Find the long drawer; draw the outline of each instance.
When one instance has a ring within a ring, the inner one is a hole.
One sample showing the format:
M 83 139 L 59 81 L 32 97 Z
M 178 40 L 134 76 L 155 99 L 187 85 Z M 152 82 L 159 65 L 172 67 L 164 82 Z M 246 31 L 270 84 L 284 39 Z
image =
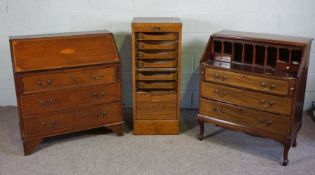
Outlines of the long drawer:
M 250 75 L 243 74 L 234 72 L 224 71 L 216 69 L 209 68 L 205 68 L 205 80 L 208 81 L 218 83 L 235 86 L 266 92 L 281 95 L 288 95 L 289 89 L 289 81 L 287 80 L 283 80 L 268 78 Z
M 27 75 L 22 77 L 23 85 L 23 89 L 24 93 L 38 92 L 42 91 L 60 89 L 68 87 L 81 86 L 93 85 L 97 85 L 111 83 L 117 81 L 117 74 L 116 76 L 117 69 L 115 65 L 110 67 L 100 68 L 95 69 L 77 70 L 64 71 L 52 73 L 39 73 Z
M 137 66 L 140 68 L 175 68 L 177 65 L 177 61 L 175 60 L 138 60 L 137 62 Z
M 136 76 L 136 79 L 139 80 L 176 80 L 177 78 L 177 73 L 175 72 L 138 72 Z
M 164 81 L 166 82 L 155 81 L 149 82 L 151 81 L 141 81 L 137 82 L 137 87 L 138 89 L 149 90 L 164 90 L 162 89 L 167 90 L 176 89 L 177 85 L 176 81 Z
M 168 32 L 164 33 L 166 32 L 144 32 L 142 33 L 136 33 L 136 39 L 139 40 L 152 40 L 157 41 L 161 40 L 168 41 L 173 41 L 178 39 L 178 34 L 176 33 Z
M 89 87 L 73 89 L 69 89 L 54 91 L 50 91 L 43 93 L 26 95 L 21 97 L 21 108 L 23 114 L 32 114 L 41 113 L 52 112 L 64 109 L 93 105 L 104 103 L 110 103 L 120 101 L 120 83 L 115 83 L 113 84 L 105 85 Z
M 122 120 L 121 107 L 120 103 L 114 103 L 112 104 L 100 105 L 86 108 L 85 110 L 80 109 L 78 110 L 74 110 L 63 112 L 50 113 L 45 115 L 25 116 L 23 120 L 24 130 L 25 136 L 46 135 L 57 133 L 61 131 L 71 130 L 76 129 L 78 130 L 87 128 L 92 127 L 100 126 L 111 123 L 119 122 Z
M 229 103 L 261 110 L 280 114 L 287 115 L 291 115 L 292 105 L 292 99 L 288 98 L 275 96 L 266 94 L 258 93 L 246 90 L 228 87 L 223 85 L 219 85 L 211 83 L 202 82 L 201 87 L 201 97 L 203 97 Z
M 290 122 L 290 117 L 283 116 L 260 111 L 228 104 L 214 101 L 201 98 L 200 101 L 200 114 L 203 115 L 234 123 L 246 126 L 264 130 L 280 134 L 285 135 L 289 134 Z
M 137 42 L 137 48 L 139 49 L 156 50 L 172 50 L 177 49 L 178 43 L 174 42 L 152 42 L 141 41 Z
M 154 52 L 150 52 L 138 51 L 136 55 L 138 59 L 173 59 L 177 58 L 177 52 L 175 51 L 164 51 Z

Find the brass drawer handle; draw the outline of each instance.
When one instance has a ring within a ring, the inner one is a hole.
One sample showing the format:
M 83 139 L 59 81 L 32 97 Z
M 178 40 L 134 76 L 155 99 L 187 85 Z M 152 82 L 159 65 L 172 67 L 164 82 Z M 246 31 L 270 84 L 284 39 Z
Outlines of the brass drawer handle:
M 54 103 L 55 103 L 56 100 L 52 98 L 51 98 L 47 100 L 40 100 L 39 102 L 42 106 L 47 105 Z
M 99 119 L 102 118 L 106 117 L 108 114 L 107 112 L 101 112 L 97 114 L 96 117 L 97 118 Z
M 263 107 L 272 107 L 275 103 L 276 102 L 270 101 L 266 101 L 268 100 L 261 99 L 259 102 L 261 103 Z
M 91 94 L 91 96 L 97 98 L 104 97 L 105 96 L 105 92 L 97 93 L 95 92 Z
M 228 78 L 226 75 L 220 76 L 220 75 L 216 73 L 216 74 L 213 75 L 215 79 L 218 79 L 224 81 Z
M 214 107 L 213 110 L 213 112 L 221 113 L 224 114 L 226 112 L 223 111 L 223 107 Z
M 143 44 L 140 44 L 139 43 L 138 48 L 143 49 L 144 48 Z
M 214 94 L 217 96 L 221 97 L 221 98 L 227 95 L 229 93 L 226 91 L 220 92 L 220 91 L 216 89 L 215 91 L 214 89 Z
M 49 81 L 48 79 L 46 83 L 41 82 L 43 81 L 38 81 L 38 84 L 37 82 L 38 86 L 43 87 L 43 88 L 48 87 L 52 84 L 52 80 L 49 79 Z
M 44 122 L 43 121 L 42 126 L 43 126 L 47 128 L 51 128 L 56 126 L 56 122 L 55 121 L 53 122 L 48 123 Z
M 158 31 L 162 28 L 159 27 L 154 27 L 153 29 Z
M 97 80 L 101 80 L 104 76 L 104 74 L 96 75 L 98 74 L 94 74 L 90 76 L 93 78 L 91 79 Z
M 270 127 L 272 125 L 272 121 L 268 120 L 264 120 L 260 118 L 258 120 L 257 118 L 257 123 L 261 124 L 262 125 L 266 125 L 264 126 Z
M 138 56 L 139 57 L 141 58 L 145 56 L 144 55 L 143 53 L 139 53 Z
M 273 83 L 270 85 L 267 84 L 269 83 L 263 82 L 262 81 L 261 86 L 262 86 L 264 90 L 269 91 L 270 91 L 277 87 L 277 85 Z
M 139 39 L 144 39 L 144 35 L 143 34 L 139 34 Z

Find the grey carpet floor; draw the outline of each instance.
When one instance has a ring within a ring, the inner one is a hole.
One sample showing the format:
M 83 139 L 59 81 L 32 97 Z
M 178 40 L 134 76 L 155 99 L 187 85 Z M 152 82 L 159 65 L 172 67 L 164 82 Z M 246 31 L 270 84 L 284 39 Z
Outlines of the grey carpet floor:
M 298 144 L 296 148 L 291 148 L 289 156 L 290 161 L 288 166 L 284 167 L 280 165 L 282 154 L 282 146 L 275 141 L 249 136 L 242 133 L 225 130 L 207 124 L 205 131 L 206 137 L 202 142 L 197 139 L 198 128 L 195 120 L 196 110 L 182 110 L 181 134 L 176 136 L 136 136 L 132 135 L 130 115 L 125 115 L 126 127 L 125 136 L 119 137 L 103 128 L 49 138 L 39 145 L 33 155 L 24 157 L 18 124 L 18 116 L 16 107 L 0 107 L 0 175 L 66 175 L 70 174 L 83 175 L 96 175 L 103 174 L 114 175 L 119 174 L 142 175 L 161 174 L 165 175 L 190 174 L 196 175 L 239 174 L 243 175 L 258 174 L 266 175 L 271 174 L 292 174 L 296 175 L 305 174 L 315 174 L 315 124 L 306 113 L 303 119 L 304 124 L 298 138 Z

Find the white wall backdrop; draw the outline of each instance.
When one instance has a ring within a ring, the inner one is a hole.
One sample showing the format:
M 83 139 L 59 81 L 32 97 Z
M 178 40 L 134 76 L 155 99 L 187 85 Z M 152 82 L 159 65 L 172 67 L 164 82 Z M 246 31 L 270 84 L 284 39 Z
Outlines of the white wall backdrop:
M 13 80 L 9 47 L 8 36 L 17 35 L 49 33 L 108 29 L 114 33 L 119 50 L 123 65 L 123 89 L 124 102 L 127 107 L 131 107 L 131 48 L 130 25 L 133 17 L 137 16 L 156 17 L 163 16 L 180 17 L 184 24 L 183 33 L 182 94 L 182 107 L 190 108 L 194 108 L 198 107 L 198 68 L 199 60 L 209 37 L 213 33 L 223 29 L 302 36 L 315 38 L 315 0 L 0 0 L 0 105 L 16 105 L 16 100 Z M 309 108 L 311 101 L 315 99 L 315 41 L 314 43 L 311 55 L 305 104 L 305 108 Z

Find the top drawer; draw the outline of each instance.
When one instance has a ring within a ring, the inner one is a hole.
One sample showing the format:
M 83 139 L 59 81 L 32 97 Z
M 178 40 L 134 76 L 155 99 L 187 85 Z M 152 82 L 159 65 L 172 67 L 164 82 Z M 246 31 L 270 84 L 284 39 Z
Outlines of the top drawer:
M 242 87 L 249 89 L 280 95 L 285 95 L 285 96 L 289 94 L 290 85 L 288 80 L 283 80 L 268 78 L 255 76 L 232 72 L 215 69 L 209 68 L 205 68 L 204 77 L 205 80 L 208 81 L 218 83 L 235 86 Z
M 178 40 L 178 33 L 169 32 L 165 33 L 165 32 L 152 33 L 148 32 L 143 32 L 145 33 L 136 33 L 136 39 L 139 40 L 144 40 L 161 41 L 173 41 Z
M 86 65 L 119 62 L 119 58 L 114 40 L 111 33 L 103 33 L 105 34 L 89 35 L 62 36 L 64 35 L 53 37 L 42 37 L 34 38 L 14 39 L 10 40 L 11 44 L 12 59 L 13 61 L 15 72 L 24 72 L 38 70 L 45 70 L 55 68 L 72 67 Z
M 50 90 L 60 89 L 68 87 L 81 86 L 95 85 L 106 84 L 116 82 L 118 78 L 117 75 L 117 66 L 110 66 L 112 67 L 107 67 L 92 69 L 63 71 L 51 73 L 38 73 L 34 74 L 26 75 L 22 77 L 23 87 L 23 91 L 25 94 L 35 92 L 39 92 L 43 91 Z

